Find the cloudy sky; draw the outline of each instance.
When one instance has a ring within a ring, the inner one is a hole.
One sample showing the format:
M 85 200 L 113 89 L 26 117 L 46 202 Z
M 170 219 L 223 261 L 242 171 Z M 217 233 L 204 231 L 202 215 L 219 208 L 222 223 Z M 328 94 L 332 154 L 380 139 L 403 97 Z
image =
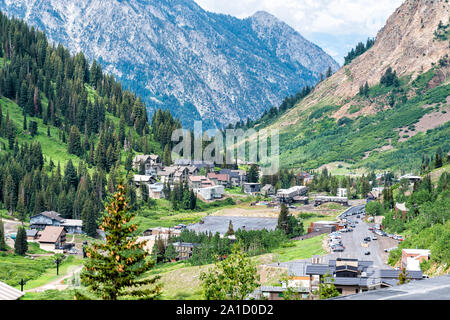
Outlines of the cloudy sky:
M 379 29 L 383 27 L 387 19 L 404 0 L 194 0 L 203 8 L 209 11 L 227 14 L 241 18 L 248 17 L 260 10 L 267 11 L 288 24 L 299 32 L 306 38 L 320 46 L 341 64 L 346 53 L 360 41 L 365 41 L 369 37 L 375 37 Z

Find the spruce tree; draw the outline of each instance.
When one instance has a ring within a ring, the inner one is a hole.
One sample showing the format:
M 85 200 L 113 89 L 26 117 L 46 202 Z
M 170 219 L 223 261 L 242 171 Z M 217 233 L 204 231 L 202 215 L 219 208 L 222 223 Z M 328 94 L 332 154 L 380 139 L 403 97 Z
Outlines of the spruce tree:
M 290 230 L 289 217 L 289 210 L 285 204 L 283 203 L 281 206 L 280 215 L 279 213 L 277 228 L 284 231 L 286 234 L 290 234 L 292 230 Z
M 2 222 L 0 217 L 0 251 L 6 251 L 7 248 L 6 247 L 5 235 L 3 221 Z
M 72 154 L 79 156 L 82 156 L 84 152 L 82 147 L 81 140 L 80 132 L 76 126 L 72 126 L 70 131 L 68 145 L 68 151 L 71 155 Z
M 228 229 L 225 235 L 225 236 L 229 236 L 234 235 L 234 230 L 233 225 L 231 220 L 230 219 Z
M 86 248 L 86 254 L 88 258 L 85 263 L 85 267 L 81 275 L 82 283 L 97 295 L 106 300 L 116 300 L 124 295 L 140 299 L 155 299 L 160 295 L 161 287 L 157 282 L 159 276 L 143 279 L 139 277 L 154 267 L 154 261 L 146 261 L 147 252 L 143 249 L 147 242 L 138 242 L 135 233 L 138 227 L 130 222 L 135 216 L 130 210 L 125 187 L 119 183 L 116 192 L 113 196 L 111 202 L 106 206 L 106 210 L 103 214 L 100 227 L 105 233 L 106 243 L 94 243 Z
M 21 226 L 21 227 L 18 228 L 18 230 L 15 241 L 15 253 L 19 255 L 25 255 L 25 254 L 28 250 L 28 245 L 25 228 Z

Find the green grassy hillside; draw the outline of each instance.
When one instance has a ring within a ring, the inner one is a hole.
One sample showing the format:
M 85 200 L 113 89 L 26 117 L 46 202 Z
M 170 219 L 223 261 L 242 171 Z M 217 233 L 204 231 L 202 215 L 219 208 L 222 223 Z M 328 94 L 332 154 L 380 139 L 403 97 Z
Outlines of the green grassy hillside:
M 448 66 L 448 57 L 432 69 L 416 78 L 404 77 L 398 80 L 398 86 L 392 85 L 388 86 L 379 84 L 370 87 L 367 94 L 358 94 L 350 100 L 350 107 L 345 111 L 343 105 L 331 105 L 323 101 L 300 113 L 296 122 L 287 126 L 281 124 L 281 120 L 270 127 L 280 128 L 280 160 L 283 167 L 312 169 L 331 162 L 342 161 L 351 164 L 350 168 L 365 168 L 377 170 L 391 169 L 396 170 L 411 170 L 419 167 L 423 154 L 428 155 L 434 154 L 439 146 L 446 154 L 450 149 L 450 123 L 447 121 L 436 127 L 427 123 L 430 129 L 426 130 L 420 121 L 432 116 L 432 121 L 443 117 L 450 110 L 447 98 L 450 91 L 449 77 L 442 79 L 438 85 L 433 87 L 429 85 L 436 75 Z M 333 117 L 334 113 L 341 113 L 344 111 L 343 116 Z M 366 112 L 369 106 L 372 112 Z

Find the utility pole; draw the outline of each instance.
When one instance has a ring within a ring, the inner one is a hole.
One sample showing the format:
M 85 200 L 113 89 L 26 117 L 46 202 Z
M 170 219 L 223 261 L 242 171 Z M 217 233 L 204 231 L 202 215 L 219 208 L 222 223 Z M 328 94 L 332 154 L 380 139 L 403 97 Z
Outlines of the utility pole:
M 23 292 L 23 287 L 25 283 L 23 279 L 20 279 L 22 280 L 18 283 L 21 285 L 21 292 Z
M 55 262 L 57 266 L 57 275 L 59 275 L 59 266 L 61 262 L 62 259 L 59 257 L 57 257 L 55 261 Z

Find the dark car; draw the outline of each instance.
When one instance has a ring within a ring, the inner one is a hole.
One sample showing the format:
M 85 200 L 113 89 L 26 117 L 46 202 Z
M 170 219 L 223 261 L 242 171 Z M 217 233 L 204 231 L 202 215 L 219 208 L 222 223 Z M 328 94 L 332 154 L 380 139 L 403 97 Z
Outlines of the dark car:
M 360 215 L 355 216 L 358 218 L 360 218 Z
M 370 240 L 371 242 L 371 238 L 369 237 L 365 237 L 364 240 L 365 241 L 369 242 Z
M 370 255 L 371 254 L 370 251 L 365 251 L 364 255 L 365 254 L 366 255 Z

